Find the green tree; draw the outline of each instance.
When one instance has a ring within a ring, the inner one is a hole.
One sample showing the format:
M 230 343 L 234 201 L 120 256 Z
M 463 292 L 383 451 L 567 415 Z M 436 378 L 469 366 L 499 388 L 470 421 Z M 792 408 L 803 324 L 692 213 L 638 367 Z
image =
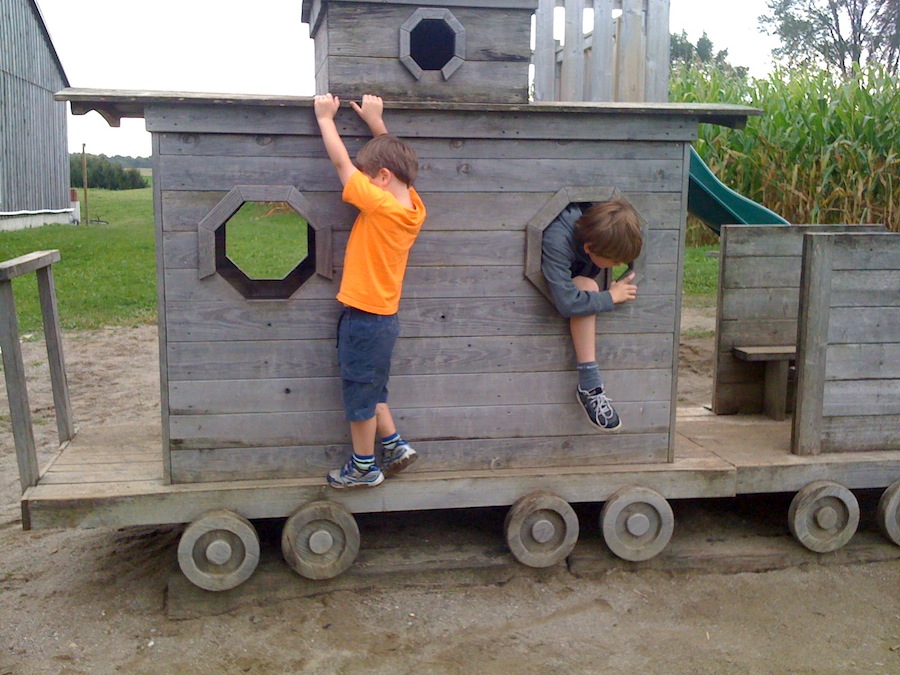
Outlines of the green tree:
M 735 67 L 728 62 L 728 49 L 716 51 L 712 41 L 705 31 L 695 44 L 691 42 L 686 32 L 682 30 L 680 34 L 670 34 L 670 61 L 674 69 L 682 67 L 706 69 L 713 67 L 742 79 L 746 78 L 749 69 L 743 66 Z
M 900 2 L 896 0 L 768 0 L 767 5 L 770 13 L 759 17 L 760 30 L 779 39 L 782 45 L 773 50 L 773 55 L 791 67 L 822 65 L 846 78 L 852 70 L 872 61 L 882 64 L 890 74 L 897 74 L 900 54 Z
M 147 187 L 147 182 L 136 169 L 125 169 L 110 160 L 104 155 L 87 155 L 86 159 L 89 187 L 116 190 L 135 189 Z M 78 153 L 70 154 L 70 186 L 80 188 L 83 184 L 83 169 L 82 155 Z

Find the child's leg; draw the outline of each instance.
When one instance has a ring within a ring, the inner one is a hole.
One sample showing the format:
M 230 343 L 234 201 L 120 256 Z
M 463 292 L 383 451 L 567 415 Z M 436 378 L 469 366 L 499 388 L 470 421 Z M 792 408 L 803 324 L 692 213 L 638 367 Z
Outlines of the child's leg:
M 586 391 L 602 387 L 602 380 L 596 358 L 596 314 L 573 317 L 570 320 L 570 330 L 575 351 L 579 381 L 579 388 Z M 573 284 L 580 290 L 598 292 L 600 287 L 594 279 L 581 276 L 573 277 Z
M 578 377 L 578 386 L 577 391 L 578 399 L 591 423 L 603 431 L 618 431 L 621 427 L 621 422 L 604 390 L 600 371 L 596 359 L 596 314 L 570 318 L 570 329 L 576 354 Z M 574 277 L 573 282 L 579 290 L 599 292 L 599 286 L 595 280 L 587 277 Z
M 393 476 L 406 468 L 417 459 L 417 452 L 398 434 L 389 408 L 386 402 L 380 402 L 376 407 L 377 430 L 378 436 L 381 440 L 383 451 L 383 458 L 381 469 L 386 476 Z

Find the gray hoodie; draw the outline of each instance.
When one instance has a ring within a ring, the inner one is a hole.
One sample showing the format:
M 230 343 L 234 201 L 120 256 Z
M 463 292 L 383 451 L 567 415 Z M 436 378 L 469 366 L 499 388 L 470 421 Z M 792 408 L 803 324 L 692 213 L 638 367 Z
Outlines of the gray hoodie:
M 591 292 L 577 290 L 571 279 L 576 276 L 596 277 L 601 271 L 592 261 L 584 250 L 583 244 L 578 243 L 575 233 L 575 223 L 582 214 L 582 207 L 571 203 L 543 232 L 541 268 L 550 290 L 555 305 L 560 314 L 566 318 L 589 315 L 612 310 L 615 306 L 609 291 Z

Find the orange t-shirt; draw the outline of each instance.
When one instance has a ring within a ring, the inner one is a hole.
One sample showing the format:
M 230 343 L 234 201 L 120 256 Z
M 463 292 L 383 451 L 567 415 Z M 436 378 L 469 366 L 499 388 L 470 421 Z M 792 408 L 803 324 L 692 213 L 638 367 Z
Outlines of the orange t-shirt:
M 345 253 L 343 277 L 337 299 L 345 305 L 378 315 L 392 315 L 398 311 L 401 292 L 409 252 L 426 217 L 425 207 L 414 188 L 410 187 L 411 210 L 400 204 L 392 194 L 372 184 L 363 172 L 357 170 L 351 176 L 344 188 L 342 199 L 361 210 L 351 231 Z

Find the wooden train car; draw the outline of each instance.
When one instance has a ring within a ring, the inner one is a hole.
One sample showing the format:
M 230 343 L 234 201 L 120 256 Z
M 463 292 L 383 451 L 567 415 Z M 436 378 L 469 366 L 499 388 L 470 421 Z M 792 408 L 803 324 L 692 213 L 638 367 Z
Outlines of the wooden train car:
M 411 141 L 420 159 L 419 188 L 429 217 L 411 255 L 400 312 L 402 331 L 393 359 L 390 402 L 400 428 L 422 455 L 412 470 L 376 489 L 347 494 L 329 489 L 323 477 L 349 454 L 349 433 L 343 418 L 334 341 L 343 255 L 355 212 L 341 201 L 341 186 L 324 151 L 309 98 L 83 90 L 61 92 L 77 114 L 96 109 L 114 125 L 123 117 L 143 117 L 152 136 L 159 309 L 162 427 L 71 431 L 71 420 L 60 424 L 63 452 L 43 473 L 36 466 L 25 404 L 14 405 L 26 528 L 187 522 L 178 560 L 191 581 L 211 591 L 234 587 L 252 574 L 260 548 L 251 519 L 284 517 L 284 556 L 298 572 L 312 578 L 335 576 L 352 564 L 361 540 L 352 513 L 509 505 L 506 539 L 516 559 L 533 566 L 553 565 L 568 556 L 579 535 L 572 502 L 605 502 L 601 525 L 612 551 L 630 560 L 644 560 L 661 551 L 673 533 L 670 499 L 801 490 L 790 520 L 799 540 L 816 550 L 832 550 L 855 531 L 853 488 L 887 487 L 880 516 L 887 534 L 900 544 L 900 414 L 894 373 L 871 392 L 876 411 L 855 410 L 857 428 L 879 417 L 881 444 L 859 443 L 852 453 L 818 454 L 813 438 L 826 412 L 802 392 L 805 381 L 820 389 L 819 360 L 805 361 L 807 344 L 826 351 L 832 333 L 807 335 L 797 347 L 799 425 L 805 457 L 791 453 L 792 425 L 763 418 L 678 417 L 676 396 L 689 157 L 699 122 L 739 127 L 756 111 L 742 106 L 653 103 L 528 103 L 527 46 L 519 44 L 535 4 L 529 0 L 429 5 L 346 1 L 305 2 L 304 15 L 316 39 L 318 88 L 356 96 L 369 81 L 390 97 L 384 119 L 392 132 Z M 597 353 L 625 426 L 621 434 L 601 436 L 586 422 L 575 398 L 572 349 L 567 324 L 549 302 L 540 268 L 541 232 L 568 204 L 601 201 L 617 195 L 631 202 L 643 219 L 645 247 L 636 264 L 640 298 L 598 320 Z M 237 213 L 258 204 L 296 214 L 297 261 L 278 279 L 262 278 L 243 264 L 234 246 Z M 896 363 L 898 254 L 895 235 L 886 234 L 878 261 L 885 286 L 871 306 L 887 307 L 881 361 Z M 14 276 L 36 271 L 52 280 L 53 253 L 1 264 L 0 289 Z M 352 155 L 369 136 L 354 112 L 343 108 L 336 121 Z M 4 358 L 15 359 L 15 320 L 0 331 Z M 6 366 L 11 402 L 25 385 L 19 368 Z M 360 12 L 375 38 L 356 54 Z M 3 316 L 15 315 L 11 292 L 3 291 Z M 120 462 L 112 458 L 127 437 L 130 453 Z M 821 259 L 809 274 L 827 274 Z M 822 318 L 818 310 L 797 329 Z

